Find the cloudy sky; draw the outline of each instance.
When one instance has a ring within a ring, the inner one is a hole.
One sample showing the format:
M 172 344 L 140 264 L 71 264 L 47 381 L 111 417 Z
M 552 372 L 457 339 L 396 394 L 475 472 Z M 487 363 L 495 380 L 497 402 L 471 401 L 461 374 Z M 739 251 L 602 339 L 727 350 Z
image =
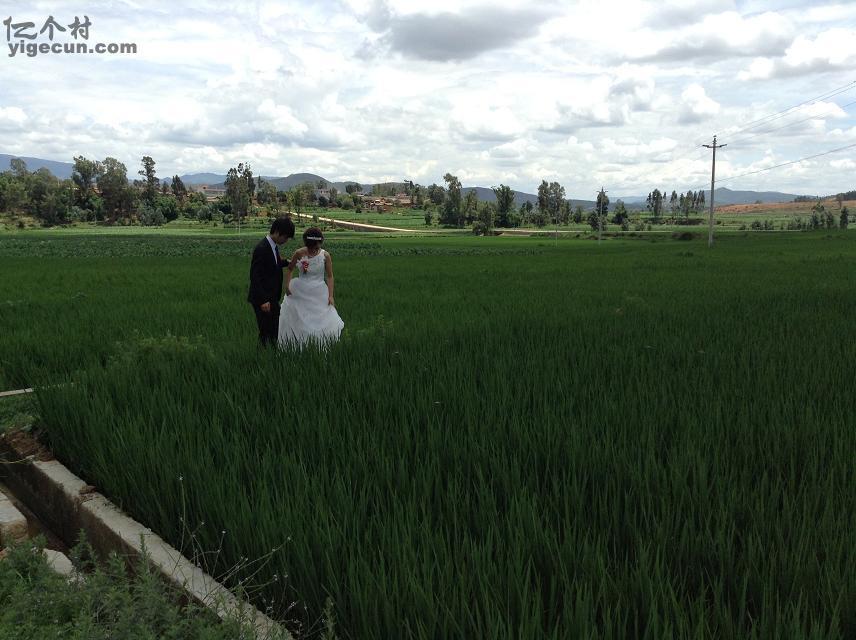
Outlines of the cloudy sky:
M 335 180 L 440 182 L 447 171 L 458 175 L 465 185 L 506 185 L 533 193 L 541 179 L 560 181 L 570 197 L 590 199 L 602 184 L 613 195 L 641 195 L 656 187 L 681 191 L 710 185 L 710 151 L 699 147 L 715 134 L 728 146 L 717 153 L 717 176 L 730 188 L 825 194 L 856 188 L 856 147 L 797 164 L 728 180 L 732 177 L 856 143 L 856 2 L 733 0 L 603 0 L 516 2 L 505 0 L 305 0 L 286 2 L 143 1 L 33 2 L 3 2 L 3 19 L 36 23 L 36 33 L 51 15 L 64 26 L 87 14 L 91 22 L 88 44 L 132 42 L 139 46 L 136 55 L 8 55 L 19 39 L 2 24 L 7 49 L 0 60 L 0 152 L 67 161 L 79 153 L 91 158 L 118 157 L 135 174 L 142 154 L 154 156 L 160 176 L 207 171 L 222 173 L 239 161 L 249 161 L 257 174 L 278 175 L 307 171 Z M 55 34 L 54 42 L 74 41 L 68 32 Z M 46 32 L 31 42 L 50 43 Z

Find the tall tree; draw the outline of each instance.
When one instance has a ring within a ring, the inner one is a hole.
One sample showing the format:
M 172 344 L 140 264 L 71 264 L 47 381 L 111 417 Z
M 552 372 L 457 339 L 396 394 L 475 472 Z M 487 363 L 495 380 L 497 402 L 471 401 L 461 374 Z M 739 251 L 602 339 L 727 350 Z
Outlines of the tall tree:
M 563 199 L 560 206 L 560 210 L 559 214 L 560 220 L 563 225 L 567 225 L 570 221 L 571 217 L 571 204 L 569 200 Z
M 237 167 L 233 167 L 229 169 L 224 185 L 226 189 L 226 196 L 231 205 L 233 214 L 241 218 L 247 215 L 251 201 L 250 183 L 253 182 L 249 164 L 239 163 Z
M 39 217 L 45 225 L 63 224 L 68 222 L 72 201 L 70 180 L 63 183 L 51 175 L 52 179 L 50 186 L 43 199 L 40 206 Z
M 23 181 L 18 179 L 10 172 L 4 172 L 0 174 L 0 211 L 12 213 L 18 213 L 23 212 L 28 203 L 28 197 L 27 190 Z
M 537 205 L 542 218 L 546 218 L 549 210 L 550 186 L 546 180 L 542 180 L 537 191 Z
M 187 196 L 187 189 L 180 177 L 178 175 L 174 175 L 172 179 L 171 189 L 173 194 L 179 203 L 183 204 Z
M 105 213 L 111 221 L 130 216 L 133 200 L 133 196 L 128 182 L 126 166 L 115 158 L 107 157 L 101 164 L 102 170 L 96 181 L 103 200 Z
M 437 205 L 443 205 L 445 198 L 445 188 L 436 184 L 437 183 L 432 183 L 427 189 L 428 198 L 432 204 Z
M 443 210 L 441 216 L 440 223 L 446 225 L 463 226 L 462 205 L 462 188 L 458 177 L 446 172 L 443 179 L 447 183 L 446 196 L 443 202 Z
M 72 179 L 76 187 L 76 197 L 78 206 L 84 208 L 88 207 L 93 185 L 103 171 L 101 163 L 97 161 L 91 161 L 82 156 L 75 156 L 74 161 Z
M 548 184 L 547 197 L 547 202 L 549 219 L 555 224 L 560 223 L 560 213 L 562 205 L 565 199 L 565 188 L 555 181 Z
M 298 216 L 298 221 L 302 210 L 306 203 L 305 191 L 301 185 L 297 185 L 288 191 L 291 206 L 293 206 Z
M 647 207 L 655 221 L 659 219 L 662 213 L 663 199 L 663 195 L 658 189 L 654 189 L 654 191 L 648 194 L 647 201 Z
M 628 218 L 628 213 L 626 209 L 625 205 L 623 201 L 619 199 L 616 204 L 613 217 L 613 222 L 618 225 L 622 225 Z
M 529 200 L 527 200 L 520 205 L 519 213 L 521 220 L 521 226 L 525 227 L 531 218 L 534 207 L 533 203 Z
M 140 181 L 142 188 L 142 194 L 143 198 L 149 205 L 153 205 L 159 189 L 159 182 L 156 176 L 155 161 L 149 156 L 143 156 L 141 161 L 142 165 L 142 169 L 137 172 L 144 179 Z
M 511 226 L 510 217 L 514 206 L 515 192 L 508 186 L 501 183 L 499 187 L 493 187 L 492 190 L 496 198 L 496 226 L 502 228 Z
M 598 214 L 605 219 L 608 213 L 610 200 L 605 191 L 601 190 L 597 195 L 595 209 Z
M 270 207 L 275 207 L 278 203 L 277 194 L 277 190 L 274 184 L 260 177 L 257 179 L 257 202 L 262 205 L 267 205 Z
M 690 212 L 697 213 L 699 209 L 699 195 L 701 191 L 688 190 L 687 194 L 690 198 Z
M 489 235 L 494 226 L 496 213 L 496 204 L 489 202 L 483 202 L 479 205 L 477 205 L 477 210 L 476 219 L 474 227 L 480 230 L 483 235 Z
M 245 163 L 244 170 L 244 177 L 247 183 L 247 187 L 250 203 L 252 203 L 254 199 L 256 188 L 256 181 L 253 177 L 253 173 L 249 164 L 250 163 Z
M 479 202 L 475 188 L 467 191 L 464 199 L 461 216 L 465 224 L 470 224 L 477 218 Z
M 14 177 L 19 179 L 23 179 L 27 177 L 29 173 L 26 163 L 23 159 L 19 158 L 12 158 L 10 161 L 11 172 Z

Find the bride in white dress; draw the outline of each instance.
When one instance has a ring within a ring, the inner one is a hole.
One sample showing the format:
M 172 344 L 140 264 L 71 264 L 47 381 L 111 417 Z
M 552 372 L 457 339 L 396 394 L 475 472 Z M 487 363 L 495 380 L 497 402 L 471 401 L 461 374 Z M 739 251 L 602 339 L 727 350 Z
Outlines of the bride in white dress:
M 298 249 L 292 257 L 288 266 L 285 285 L 286 294 L 282 302 L 279 324 L 278 341 L 281 346 L 292 345 L 303 346 L 309 342 L 326 344 L 337 341 L 344 325 L 334 306 L 334 283 L 332 259 L 329 253 L 320 247 L 324 239 L 321 230 L 317 228 L 308 228 L 303 235 L 305 247 Z M 297 280 L 291 279 L 296 267 L 298 274 Z

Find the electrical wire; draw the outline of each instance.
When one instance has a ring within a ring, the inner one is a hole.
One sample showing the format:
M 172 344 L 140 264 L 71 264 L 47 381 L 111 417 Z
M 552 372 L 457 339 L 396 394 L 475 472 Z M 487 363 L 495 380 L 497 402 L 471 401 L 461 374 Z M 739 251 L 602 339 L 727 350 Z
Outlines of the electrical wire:
M 818 115 L 814 115 L 798 120 L 786 124 L 775 128 L 740 136 L 735 139 L 730 139 L 728 143 L 732 145 L 754 137 L 771 133 L 811 120 L 820 118 L 824 118 L 833 114 L 829 113 L 830 114 Z M 843 110 L 850 106 L 856 104 L 856 101 L 852 101 L 839 107 L 839 108 Z
M 747 176 L 761 173 L 786 166 L 795 164 L 845 150 L 856 147 L 856 142 L 848 145 L 795 160 L 790 161 L 764 168 L 735 175 L 720 179 L 716 179 L 716 183 L 724 182 Z
M 815 97 L 811 98 L 786 109 L 780 111 L 749 122 L 744 125 L 739 129 L 728 133 L 727 135 L 734 135 L 757 128 L 763 125 L 786 116 L 791 112 L 817 102 L 821 100 L 825 100 L 856 88 L 856 79 L 837 88 Z

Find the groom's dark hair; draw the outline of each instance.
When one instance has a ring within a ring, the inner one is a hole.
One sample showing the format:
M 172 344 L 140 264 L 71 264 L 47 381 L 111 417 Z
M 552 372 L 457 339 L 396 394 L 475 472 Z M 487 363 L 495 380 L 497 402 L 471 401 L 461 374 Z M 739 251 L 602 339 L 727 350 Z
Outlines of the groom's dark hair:
M 288 238 L 294 238 L 295 232 L 295 227 L 290 218 L 281 217 L 275 219 L 272 224 L 270 230 L 270 234 L 278 233 L 287 237 Z

